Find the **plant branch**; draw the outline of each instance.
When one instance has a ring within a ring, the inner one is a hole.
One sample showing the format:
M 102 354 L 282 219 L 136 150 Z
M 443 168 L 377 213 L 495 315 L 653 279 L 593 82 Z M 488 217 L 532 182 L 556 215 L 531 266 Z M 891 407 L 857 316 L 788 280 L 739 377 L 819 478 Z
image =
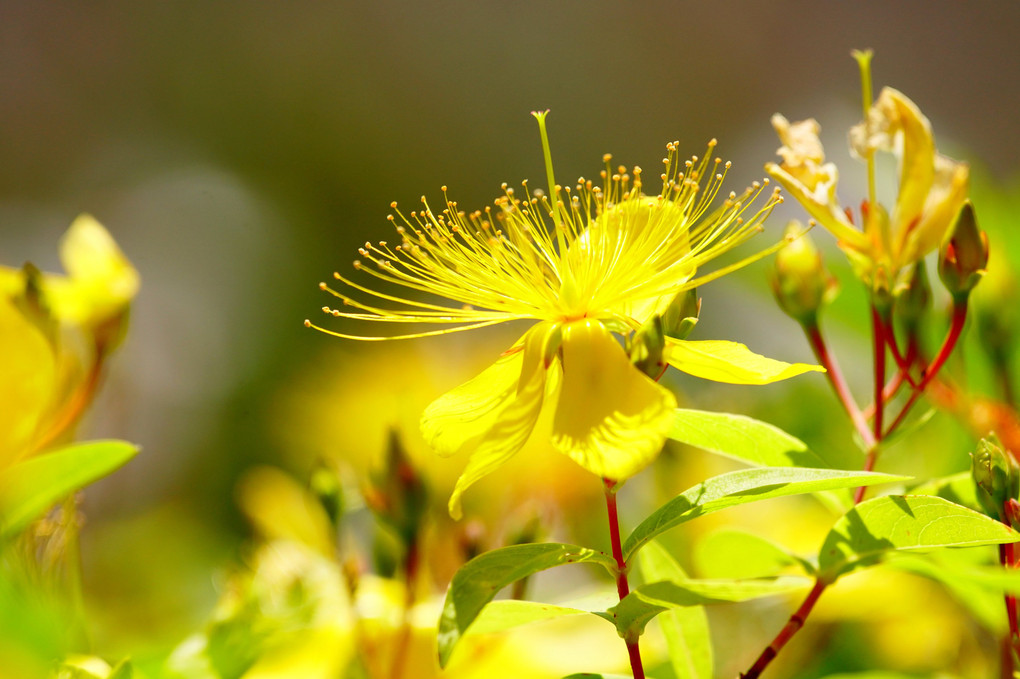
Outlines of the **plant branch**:
M 630 593 L 627 573 L 627 564 L 623 557 L 616 498 L 616 494 L 619 484 L 614 480 L 603 478 L 603 485 L 605 494 L 612 552 L 617 568 L 616 582 L 619 597 L 621 601 Z M 638 637 L 625 639 L 634 679 L 645 679 Z
M 801 627 L 805 624 L 806 619 L 814 607 L 827 585 L 823 580 L 817 579 L 812 589 L 801 605 L 790 617 L 787 623 L 766 649 L 760 655 L 752 666 L 747 672 L 740 675 L 741 679 L 757 679 L 772 660 Z
M 830 356 L 826 343 L 817 324 L 802 326 L 818 362 L 826 371 L 826 376 L 840 401 L 853 423 L 857 432 L 865 443 L 868 448 L 873 448 L 876 442 L 861 411 L 858 407 L 834 358 Z

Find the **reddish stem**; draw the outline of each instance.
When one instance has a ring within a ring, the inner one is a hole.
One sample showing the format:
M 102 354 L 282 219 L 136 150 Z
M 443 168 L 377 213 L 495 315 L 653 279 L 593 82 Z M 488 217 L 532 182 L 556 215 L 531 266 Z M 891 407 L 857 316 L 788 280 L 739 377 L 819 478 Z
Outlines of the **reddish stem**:
M 855 401 L 836 362 L 830 355 L 826 344 L 817 325 L 806 325 L 804 329 L 806 336 L 819 363 L 826 371 L 826 375 L 842 405 L 850 417 L 856 429 L 868 448 L 874 447 L 875 441 L 866 421 Z
M 885 323 L 883 317 L 873 304 L 872 310 L 874 361 L 874 405 L 873 436 L 876 441 L 882 438 L 884 410 L 884 393 L 886 353 Z
M 950 327 L 941 347 L 934 360 L 922 374 L 922 378 L 895 419 L 885 432 L 884 436 L 888 436 L 900 426 L 915 403 L 946 362 L 956 345 L 959 339 L 966 321 L 967 311 L 967 298 L 954 300 L 953 310 Z
M 804 624 L 808 616 L 827 586 L 822 580 L 817 579 L 812 589 L 799 608 L 793 613 L 784 627 L 767 648 L 763 651 L 754 664 L 747 672 L 740 675 L 741 679 L 757 679 L 771 661 Z
M 607 510 L 612 551 L 617 568 L 617 576 L 616 581 L 619 598 L 621 601 L 630 593 L 627 575 L 627 564 L 623 557 L 616 498 L 617 482 L 607 478 L 603 479 Z M 634 679 L 645 679 L 638 638 L 634 637 L 625 639 Z

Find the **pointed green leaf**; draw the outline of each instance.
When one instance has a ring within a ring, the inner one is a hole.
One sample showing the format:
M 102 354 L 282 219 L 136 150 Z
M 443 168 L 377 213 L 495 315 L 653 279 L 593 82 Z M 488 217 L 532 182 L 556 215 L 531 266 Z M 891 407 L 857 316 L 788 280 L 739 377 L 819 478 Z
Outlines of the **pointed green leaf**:
M 116 470 L 136 455 L 139 449 L 133 445 L 122 441 L 107 440 L 73 444 L 55 451 L 29 458 L 6 471 L 0 479 L 0 535 L 6 537 L 18 532 L 61 499 Z
M 772 579 L 740 580 L 686 580 L 681 583 L 666 581 L 642 585 L 633 590 L 616 606 L 608 610 L 615 620 L 618 632 L 623 638 L 633 638 L 640 635 L 648 622 L 661 612 L 680 607 L 739 602 L 801 589 L 811 585 L 811 579 L 799 577 L 786 576 Z
M 671 666 L 677 679 L 711 679 L 713 672 L 713 655 L 707 614 L 702 606 L 690 606 L 663 612 L 658 621 L 667 645 Z M 687 575 L 669 553 L 657 541 L 650 541 L 639 554 L 638 562 L 645 582 L 671 581 L 682 582 L 689 580 Z
M 740 530 L 725 528 L 702 537 L 696 545 L 694 556 L 700 573 L 723 578 L 753 578 L 774 576 L 790 566 L 801 568 L 807 575 L 813 575 L 814 567 L 806 560 L 792 553 L 784 547 L 757 535 Z
M 590 611 L 572 607 L 520 600 L 498 600 L 491 602 L 484 607 L 469 629 L 469 634 L 482 634 L 495 633 L 537 622 L 563 617 L 582 615 L 591 615 Z
M 740 415 L 676 408 L 671 429 L 668 436 L 673 439 L 710 452 L 730 457 L 754 466 L 770 466 L 822 468 L 827 465 L 801 441 L 773 425 Z
M 611 571 L 615 568 L 615 561 L 607 554 L 579 546 L 555 543 L 513 545 L 484 553 L 468 562 L 454 575 L 443 607 L 438 630 L 438 645 L 440 665 L 445 667 L 454 648 L 485 606 L 507 585 L 543 570 L 570 563 L 599 563 Z
M 649 540 L 667 530 L 700 516 L 733 506 L 772 498 L 842 488 L 874 485 L 904 480 L 908 477 L 862 472 L 852 472 L 840 470 L 778 467 L 765 467 L 740 470 L 711 478 L 685 491 L 658 509 L 641 523 L 630 535 L 623 546 L 624 560 L 629 561 L 634 552 Z
M 850 511 L 836 523 L 824 541 L 819 557 L 820 578 L 830 582 L 858 567 L 873 564 L 888 552 L 928 549 L 942 547 L 958 547 L 1008 543 L 1020 541 L 1020 534 L 999 522 L 979 513 L 935 496 L 883 496 L 862 503 Z
M 688 341 L 670 338 L 665 349 L 665 357 L 668 363 L 679 370 L 704 379 L 733 384 L 763 385 L 787 379 L 811 371 L 825 372 L 820 366 L 797 363 L 791 364 L 761 356 L 749 350 L 747 346 L 736 342 L 720 340 Z

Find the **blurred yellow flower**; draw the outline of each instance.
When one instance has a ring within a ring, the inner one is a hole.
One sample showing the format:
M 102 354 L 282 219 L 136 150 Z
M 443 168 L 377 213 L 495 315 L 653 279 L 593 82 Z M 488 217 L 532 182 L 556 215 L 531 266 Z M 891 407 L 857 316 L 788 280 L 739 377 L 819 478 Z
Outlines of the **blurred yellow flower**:
M 399 244 L 367 243 L 359 252 L 376 266 L 354 266 L 384 283 L 446 297 L 452 306 L 422 302 L 381 291 L 335 274 L 345 289 L 323 287 L 356 311 L 324 308 L 332 316 L 368 322 L 431 324 L 448 326 L 437 330 L 386 337 L 340 333 L 305 324 L 338 337 L 365 340 L 412 338 L 469 330 L 516 320 L 538 321 L 486 371 L 432 403 L 425 412 L 420 425 L 427 441 L 439 454 L 470 453 L 470 459 L 449 500 L 450 514 L 459 518 L 462 492 L 513 456 L 530 437 L 545 401 L 556 403 L 552 440 L 557 449 L 597 476 L 620 482 L 644 468 L 660 451 L 676 405 L 674 395 L 634 367 L 612 334 L 634 332 L 655 315 L 663 313 L 679 294 L 746 264 L 748 260 L 696 278 L 697 268 L 749 239 L 781 198 L 773 191 L 759 207 L 753 207 L 766 186 L 758 183 L 739 195 L 732 193 L 712 210 L 729 164 L 707 156 L 680 161 L 675 143 L 669 144 L 659 195 L 644 194 L 641 168 L 612 170 L 607 155 L 602 188 L 582 178 L 572 192 L 555 184 L 543 113 L 538 115 L 552 196 L 519 197 L 507 186 L 493 208 L 467 213 L 448 199 L 437 214 L 423 198 L 423 210 L 406 215 L 395 207 Z M 732 366 L 749 358 L 765 360 L 732 343 L 704 344 L 667 338 L 664 359 L 699 376 L 739 383 L 775 381 L 812 368 L 780 364 L 746 375 Z M 385 309 L 352 298 L 352 290 L 395 304 Z
M 84 215 L 76 219 L 60 241 L 60 258 L 69 275 L 41 274 L 29 265 L 19 269 L 0 266 L 0 377 L 0 470 L 50 445 L 72 428 L 93 396 L 104 357 L 115 347 L 124 329 L 128 307 L 139 286 L 138 275 L 106 230 L 92 217 Z
M 875 289 L 892 290 L 901 271 L 938 247 L 967 196 L 969 180 L 968 166 L 937 153 L 930 123 L 914 103 L 899 91 L 886 87 L 869 108 L 866 120 L 850 129 L 851 152 L 870 163 L 876 151 L 892 153 L 899 163 L 899 185 L 896 203 L 890 216 L 881 205 L 865 202 L 862 206 L 863 229 L 857 229 L 836 196 L 838 172 L 834 163 L 826 163 L 819 136 L 820 127 L 814 119 L 791 123 L 779 113 L 773 116 L 772 123 L 783 145 L 777 152 L 783 162 L 766 164 L 766 171 L 799 201 L 809 214 L 833 234 L 850 259 L 859 277 Z

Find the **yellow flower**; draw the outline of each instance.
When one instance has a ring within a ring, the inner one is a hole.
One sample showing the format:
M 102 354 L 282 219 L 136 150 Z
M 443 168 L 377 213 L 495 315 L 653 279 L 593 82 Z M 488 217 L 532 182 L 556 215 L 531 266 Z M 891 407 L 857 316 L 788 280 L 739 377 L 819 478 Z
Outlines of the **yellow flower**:
M 799 201 L 809 214 L 833 234 L 850 259 L 859 277 L 875 289 L 891 290 L 901 272 L 938 247 L 967 196 L 969 171 L 968 166 L 937 153 L 929 121 L 911 100 L 897 90 L 886 87 L 869 108 L 867 118 L 850 130 L 851 151 L 872 165 L 875 151 L 890 152 L 897 158 L 899 170 L 898 196 L 891 215 L 871 199 L 862 206 L 863 230 L 857 229 L 835 195 L 838 173 L 835 164 L 825 163 L 817 122 L 812 119 L 791 123 L 779 113 L 772 117 L 772 123 L 783 145 L 777 152 L 783 159 L 781 164 L 768 163 L 765 170 Z
M 60 241 L 60 258 L 69 275 L 42 274 L 30 267 L 18 269 L 0 266 L 0 365 L 0 470 L 52 444 L 71 428 L 91 400 L 104 356 L 112 349 L 122 334 L 129 304 L 138 288 L 138 275 L 109 234 L 94 218 L 84 215 L 76 219 Z M 85 345 L 61 337 L 62 330 L 83 335 Z
M 729 165 L 709 156 L 680 161 L 676 143 L 670 143 L 658 195 L 645 194 L 641 169 L 612 168 L 607 154 L 602 187 L 580 178 L 574 191 L 560 188 L 554 180 L 543 114 L 538 114 L 552 199 L 538 193 L 522 198 L 504 184 L 504 195 L 491 207 L 467 214 L 447 198 L 443 210 L 433 211 L 423 197 L 423 209 L 406 215 L 395 208 L 399 244 L 367 243 L 359 252 L 375 266 L 355 262 L 355 267 L 385 283 L 448 298 L 450 305 L 428 303 L 374 289 L 337 273 L 333 275 L 345 287 L 338 291 L 320 284 L 354 311 L 324 308 L 332 316 L 369 322 L 431 324 L 447 326 L 437 330 L 398 335 L 405 339 L 473 329 L 516 320 L 538 321 L 487 370 L 429 405 L 420 422 L 425 438 L 439 454 L 470 453 L 470 459 L 449 500 L 450 513 L 458 518 L 462 492 L 517 453 L 529 437 L 545 402 L 556 404 L 552 440 L 557 449 L 597 476 L 617 481 L 633 476 L 659 454 L 676 407 L 674 395 L 634 367 L 612 333 L 628 334 L 667 309 L 678 294 L 722 275 L 774 250 L 699 277 L 696 269 L 754 236 L 780 197 L 774 191 L 755 207 L 767 184 L 756 183 L 740 195 L 731 192 L 713 209 Z M 814 368 L 769 361 L 732 342 L 686 342 L 668 337 L 663 358 L 678 368 L 709 379 L 739 383 L 767 383 Z M 307 325 L 340 337 L 368 341 L 392 338 L 329 331 L 305 321 Z M 384 309 L 352 298 L 353 290 L 392 304 Z

